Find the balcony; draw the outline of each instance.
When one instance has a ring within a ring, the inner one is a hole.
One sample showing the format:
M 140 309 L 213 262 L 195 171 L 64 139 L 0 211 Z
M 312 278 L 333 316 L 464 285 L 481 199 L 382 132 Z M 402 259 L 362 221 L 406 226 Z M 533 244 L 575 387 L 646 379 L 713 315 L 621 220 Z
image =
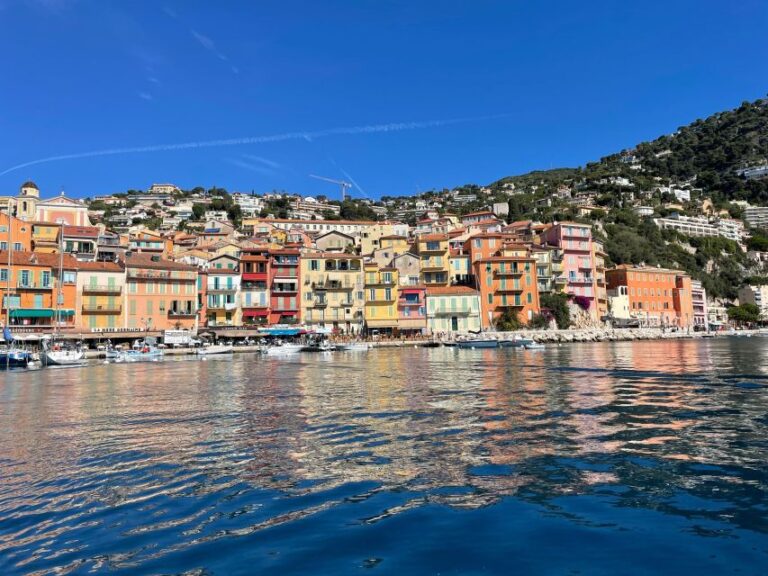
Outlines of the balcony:
M 17 284 L 17 289 L 26 290 L 53 290 L 53 284 L 49 282 L 45 284 L 41 282 L 33 282 L 29 281 L 27 282 L 19 281 Z
M 440 315 L 468 316 L 472 314 L 477 314 L 477 311 L 471 309 L 463 308 L 456 308 L 446 307 L 444 308 L 439 308 L 433 311 L 428 312 L 428 316 L 431 315 L 433 316 Z
M 272 290 L 271 289 L 272 294 L 292 294 L 298 292 L 298 287 L 295 285 L 273 285 Z
M 562 238 L 570 238 L 583 240 L 587 241 L 591 239 L 591 235 L 589 229 L 579 228 L 571 228 L 569 231 L 568 227 L 563 227 Z
M 590 262 L 583 262 L 583 261 L 578 264 L 578 269 L 583 270 L 592 270 L 592 263 Z
M 421 266 L 421 270 L 425 272 L 435 272 L 446 271 L 447 266 L 443 265 L 439 265 L 430 263 L 427 263 Z
M 178 310 L 172 309 L 167 312 L 168 317 L 175 318 L 188 318 L 197 316 L 197 311 L 193 310 Z
M 524 273 L 524 269 L 518 269 L 506 269 L 502 270 L 500 269 L 495 271 L 495 276 L 499 277 L 508 276 L 520 276 Z
M 569 276 L 566 281 L 570 284 L 593 284 L 594 278 L 590 276 Z
M 96 285 L 85 285 L 82 289 L 83 294 L 108 294 L 117 295 L 121 294 L 122 290 L 122 286 Z
M 315 299 L 313 303 L 313 307 L 318 308 L 326 308 L 328 305 L 328 301 L 324 299 Z
M 208 288 L 206 293 L 213 294 L 233 294 L 237 292 L 237 287 L 215 287 L 213 288 Z
M 85 305 L 85 303 L 82 307 L 83 314 L 120 314 L 122 310 L 122 306 L 119 304 L 115 304 L 111 305 L 107 304 L 101 305 Z
M 523 292 L 524 288 L 521 286 L 516 286 L 512 285 L 514 286 L 507 286 L 496 289 L 496 292 L 503 293 L 514 293 Z
M 241 275 L 243 282 L 266 282 L 268 279 L 268 273 L 265 271 L 261 272 L 243 272 Z
M 499 304 L 495 307 L 499 308 L 523 308 L 524 304 L 521 302 L 509 302 L 508 300 L 508 302 L 500 304 Z

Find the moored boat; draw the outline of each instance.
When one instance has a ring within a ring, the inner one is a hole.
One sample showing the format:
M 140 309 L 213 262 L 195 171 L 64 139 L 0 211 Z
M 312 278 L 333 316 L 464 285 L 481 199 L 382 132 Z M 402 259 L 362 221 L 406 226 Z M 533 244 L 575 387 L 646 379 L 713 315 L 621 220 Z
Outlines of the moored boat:
M 213 344 L 214 345 L 205 346 L 196 350 L 196 355 L 210 355 L 225 354 L 232 353 L 234 348 L 233 345 Z
M 155 338 L 148 338 L 143 339 L 135 342 L 133 348 L 128 350 L 119 351 L 115 360 L 117 362 L 141 362 L 158 361 L 163 358 L 163 351 L 157 347 Z
M 457 347 L 464 349 L 483 348 L 495 348 L 499 347 L 499 341 L 495 339 L 472 339 L 468 340 L 457 341 Z
M 43 341 L 43 345 L 44 353 L 43 357 L 46 365 L 76 365 L 84 362 L 85 352 L 80 346 L 70 346 L 62 342 L 52 341 L 47 336 Z

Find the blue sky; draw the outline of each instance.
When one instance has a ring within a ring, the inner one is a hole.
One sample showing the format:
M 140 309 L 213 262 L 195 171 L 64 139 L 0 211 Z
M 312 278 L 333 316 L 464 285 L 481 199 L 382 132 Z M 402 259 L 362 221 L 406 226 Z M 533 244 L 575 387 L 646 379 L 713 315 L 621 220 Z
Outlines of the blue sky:
M 0 171 L 46 158 L 147 146 L 151 151 L 89 156 L 42 162 L 0 175 L 0 194 L 13 194 L 25 179 L 35 179 L 46 197 L 64 189 L 73 196 L 94 196 L 162 182 L 260 192 L 280 189 L 307 194 L 338 194 L 336 187 L 307 177 L 311 173 L 356 181 L 355 196 L 377 198 L 469 183 L 488 183 L 506 175 L 559 166 L 575 166 L 674 130 L 678 125 L 768 94 L 768 3 L 759 0 L 631 2 L 601 1 L 308 1 L 210 2 L 206 1 L 0 0 L 0 49 L 5 56 L 0 77 Z M 241 144 L 162 149 L 164 145 L 247 139 Z

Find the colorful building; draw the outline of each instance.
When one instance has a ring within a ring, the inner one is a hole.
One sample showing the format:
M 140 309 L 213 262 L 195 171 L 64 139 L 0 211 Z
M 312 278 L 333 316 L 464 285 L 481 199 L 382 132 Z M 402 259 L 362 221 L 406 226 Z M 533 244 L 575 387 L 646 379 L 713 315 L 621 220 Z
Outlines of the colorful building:
M 300 293 L 300 251 L 293 249 L 271 249 L 269 253 L 270 260 L 269 273 L 270 307 L 269 324 L 295 324 L 301 322 Z
M 123 307 L 125 286 L 125 268 L 122 263 L 110 262 L 79 262 L 77 266 L 76 291 L 76 325 L 83 330 L 97 331 L 101 330 L 125 328 L 125 320 Z
M 607 289 L 615 293 L 619 287 L 626 287 L 626 296 L 628 296 L 630 316 L 645 326 L 668 326 L 689 327 L 694 324 L 694 316 L 691 279 L 688 275 L 680 271 L 659 268 L 623 265 L 606 271 Z
M 477 287 L 480 293 L 481 315 L 481 325 L 486 329 L 493 327 L 497 319 L 505 312 L 512 312 L 521 323 L 528 323 L 540 310 L 536 260 L 526 246 L 518 244 L 506 244 L 496 255 L 473 261 L 473 269 Z
M 449 285 L 450 277 L 449 239 L 447 234 L 427 234 L 418 237 L 416 244 L 416 249 L 420 258 L 421 274 L 421 284 L 428 286 L 445 286 Z
M 32 331 L 52 331 L 56 325 L 63 330 L 75 328 L 76 277 L 77 261 L 67 255 L 60 259 L 58 255 L 11 251 L 11 260 L 9 269 L 9 251 L 1 251 L 0 256 L 0 288 L 3 292 L 2 307 L 3 322 L 9 322 L 11 326 L 23 327 Z
M 241 284 L 241 298 L 242 320 L 244 325 L 264 325 L 269 322 L 271 301 L 269 292 L 270 266 L 269 247 L 243 247 L 240 258 Z
M 427 329 L 431 334 L 465 332 L 472 331 L 476 332 L 481 330 L 480 296 L 478 291 L 466 286 L 427 286 L 426 291 L 427 313 Z
M 366 263 L 364 267 L 365 279 L 365 310 L 364 315 L 366 328 L 369 333 L 375 330 L 383 334 L 394 334 L 398 327 L 398 290 L 399 276 L 397 268 L 391 267 L 380 268 L 376 263 Z
M 365 310 L 363 267 L 362 257 L 336 252 L 329 253 L 319 252 L 308 252 L 301 256 L 301 277 L 302 281 L 301 316 L 303 323 L 312 328 L 350 334 L 360 333 L 363 327 Z
M 400 285 L 397 303 L 398 315 L 398 332 L 405 335 L 426 333 L 427 325 L 426 302 L 426 286 Z
M 126 274 L 125 307 L 126 327 L 162 331 L 168 329 L 197 329 L 197 269 L 191 266 L 163 259 L 158 255 L 142 253 L 131 253 L 125 260 Z
M 0 212 L 0 250 L 8 250 L 10 248 L 15 251 L 32 251 L 32 225 L 28 222 L 12 216 L 4 212 Z
M 241 308 L 239 304 L 239 293 L 241 281 L 238 258 L 225 254 L 210 259 L 207 271 L 206 300 L 206 323 L 207 327 L 236 326 L 241 325 Z
M 593 320 L 599 320 L 599 314 L 597 296 L 597 277 L 595 263 L 595 249 L 593 244 L 591 226 L 587 224 L 567 222 L 555 224 L 543 232 L 542 237 L 543 244 L 556 248 L 552 255 L 552 259 L 558 270 L 559 282 L 555 280 L 567 294 L 581 297 L 589 304 L 588 311 Z

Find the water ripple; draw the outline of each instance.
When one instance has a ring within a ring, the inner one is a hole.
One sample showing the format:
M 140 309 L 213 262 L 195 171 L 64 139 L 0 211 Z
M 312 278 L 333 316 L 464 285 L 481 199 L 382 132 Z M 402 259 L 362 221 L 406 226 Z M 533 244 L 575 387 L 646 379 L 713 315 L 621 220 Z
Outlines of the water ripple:
M 628 556 L 636 573 L 724 572 L 761 573 L 768 562 L 768 372 L 761 338 L 749 341 L 620 343 L 553 347 L 542 353 L 512 350 L 404 349 L 325 358 L 266 359 L 247 354 L 222 362 L 172 361 L 148 365 L 96 365 L 83 369 L 4 374 L 0 386 L 0 572 L 4 574 L 136 573 L 151 574 L 354 573 L 366 568 L 382 573 L 614 573 L 626 570 Z

